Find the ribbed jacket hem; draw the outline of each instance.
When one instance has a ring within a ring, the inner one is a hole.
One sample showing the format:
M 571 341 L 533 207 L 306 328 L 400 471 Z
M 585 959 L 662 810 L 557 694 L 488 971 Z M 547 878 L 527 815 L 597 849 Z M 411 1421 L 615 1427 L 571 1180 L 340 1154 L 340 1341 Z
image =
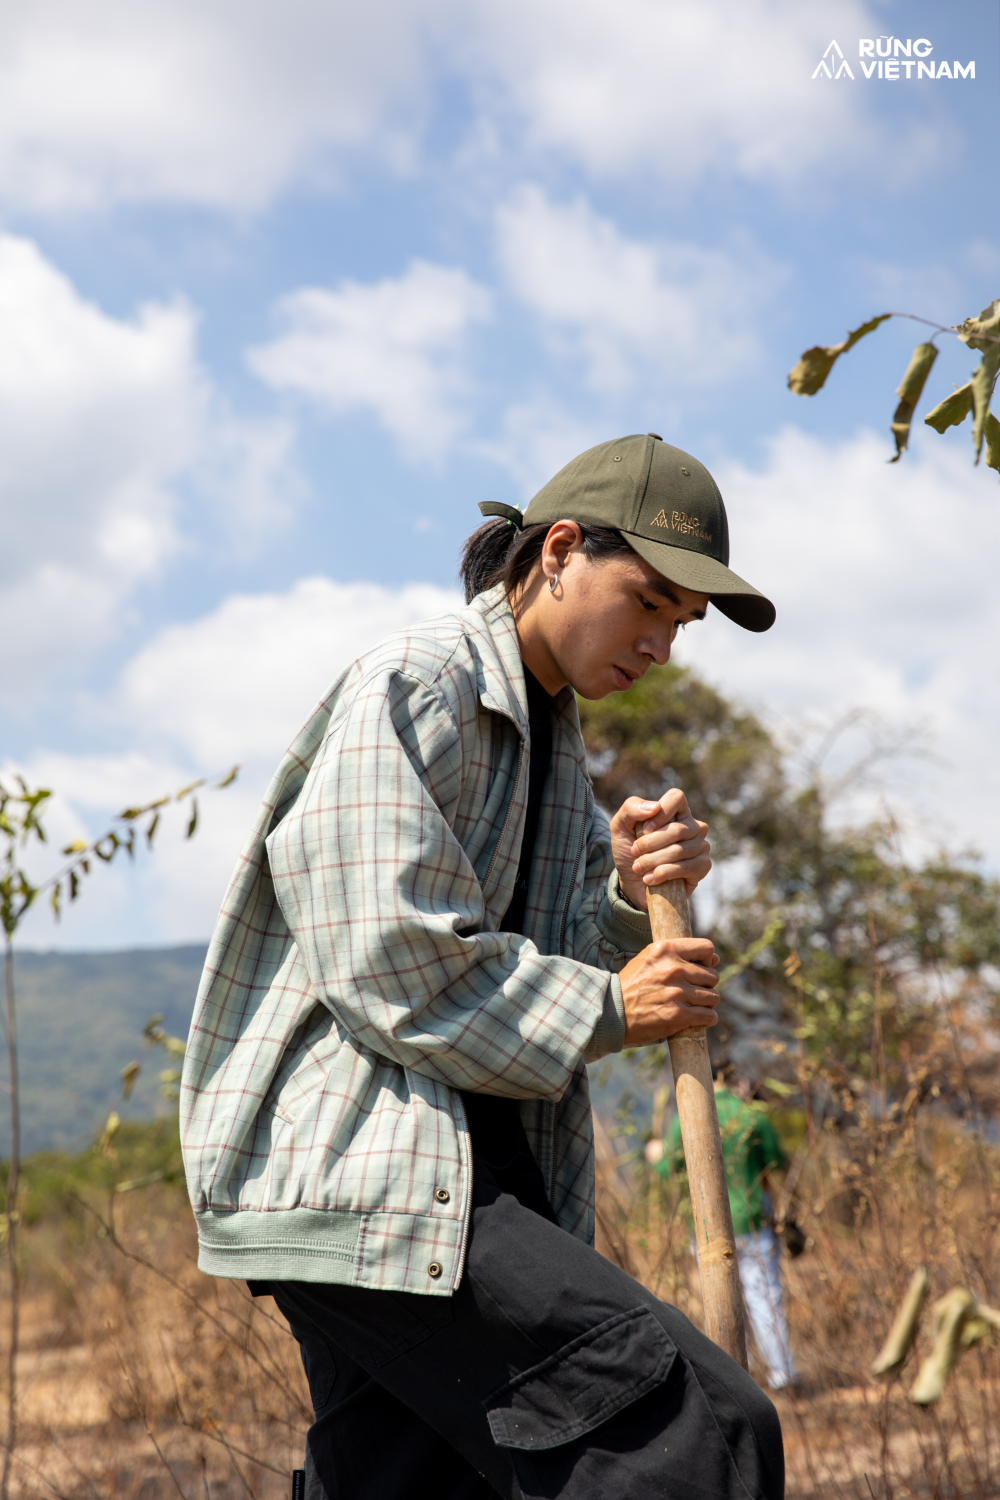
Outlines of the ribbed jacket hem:
M 407 1291 L 429 1295 L 450 1295 L 458 1285 L 462 1269 L 463 1224 L 460 1218 L 385 1212 L 358 1212 L 299 1208 L 290 1210 L 238 1210 L 230 1212 L 207 1211 L 195 1214 L 199 1243 L 198 1269 L 212 1276 L 253 1280 L 281 1280 L 350 1285 L 374 1289 Z

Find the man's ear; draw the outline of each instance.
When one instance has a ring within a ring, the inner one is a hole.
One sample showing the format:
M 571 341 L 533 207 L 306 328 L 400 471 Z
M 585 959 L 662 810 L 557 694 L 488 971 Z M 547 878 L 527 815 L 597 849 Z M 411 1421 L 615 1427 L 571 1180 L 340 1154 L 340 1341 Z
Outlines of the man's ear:
M 565 567 L 571 552 L 582 548 L 583 540 L 582 529 L 577 522 L 567 519 L 554 522 L 550 528 L 543 546 L 543 555 L 547 551 L 554 553 L 560 567 Z

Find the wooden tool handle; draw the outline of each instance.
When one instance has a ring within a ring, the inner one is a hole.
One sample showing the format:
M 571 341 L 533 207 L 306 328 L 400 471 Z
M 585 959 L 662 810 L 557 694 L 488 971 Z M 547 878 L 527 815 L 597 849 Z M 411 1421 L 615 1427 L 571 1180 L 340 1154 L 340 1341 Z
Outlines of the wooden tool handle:
M 706 1334 L 745 1369 L 748 1369 L 743 1303 L 717 1108 L 705 1028 L 683 1030 L 668 1039 L 691 1200 L 702 1293 Z M 648 888 L 649 915 L 654 940 L 692 936 L 686 886 L 682 880 Z

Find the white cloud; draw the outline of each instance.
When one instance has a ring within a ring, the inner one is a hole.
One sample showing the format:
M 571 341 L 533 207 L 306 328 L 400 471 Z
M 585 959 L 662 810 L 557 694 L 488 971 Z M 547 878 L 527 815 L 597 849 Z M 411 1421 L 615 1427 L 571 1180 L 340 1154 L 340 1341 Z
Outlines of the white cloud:
M 858 35 L 876 35 L 880 26 L 860 0 L 828 0 L 821 15 L 794 0 L 617 0 L 419 0 L 371 0 L 363 7 L 288 0 L 279 7 L 261 0 L 149 0 L 141 6 L 117 0 L 84 6 L 65 0 L 36 0 L 6 9 L 0 41 L 0 195 L 19 205 L 62 212 L 124 200 L 183 201 L 237 210 L 262 208 L 295 184 L 332 182 L 361 151 L 403 170 L 412 170 L 436 91 L 457 78 L 471 90 L 479 118 L 472 138 L 502 143 L 501 152 L 523 162 L 546 152 L 567 156 L 600 177 L 648 173 L 657 180 L 692 180 L 708 169 L 761 181 L 797 182 L 820 165 L 840 171 L 871 165 L 884 172 L 906 162 L 910 144 L 884 140 L 873 150 L 873 124 L 859 85 L 810 80 L 831 34 L 852 54 Z
M 501 432 L 495 439 L 478 443 L 477 452 L 510 472 L 526 501 L 575 456 L 607 438 L 607 425 L 603 417 L 586 424 L 574 416 L 543 390 L 531 399 L 513 404 L 504 414 Z
M 858 705 L 873 707 L 893 726 L 927 721 L 946 766 L 921 770 L 914 804 L 927 811 L 923 842 L 976 843 L 1000 861 L 1000 785 L 994 748 L 1000 733 L 1000 709 L 993 666 L 1000 616 L 993 575 L 1000 526 L 992 477 L 972 468 L 968 451 L 916 435 L 915 452 L 888 469 L 886 441 L 866 432 L 849 441 L 824 443 L 790 429 L 776 437 L 758 470 L 732 463 L 716 466 L 731 518 L 734 567 L 775 599 L 779 622 L 763 637 L 743 632 L 715 612 L 683 636 L 677 654 L 734 696 L 756 706 L 780 726 Z M 123 750 L 113 755 L 40 751 L 23 766 L 30 779 L 57 787 L 53 843 L 99 829 L 124 803 L 175 790 L 194 775 L 241 761 L 245 767 L 234 788 L 201 796 L 201 826 L 193 844 L 183 839 L 183 813 L 175 810 L 151 859 L 94 876 L 79 907 L 54 931 L 45 912 L 33 914 L 24 941 L 94 947 L 188 940 L 206 936 L 254 808 L 284 748 L 343 665 L 387 633 L 455 606 L 456 593 L 429 585 L 339 584 L 318 576 L 280 593 L 233 596 L 196 622 L 166 628 L 128 663 L 108 711 L 122 728 Z M 892 782 L 888 794 L 896 808 L 913 801 L 908 786 Z
M 305 578 L 284 594 L 232 595 L 210 614 L 192 623 L 167 627 L 135 656 L 122 673 L 119 701 L 121 714 L 160 744 L 174 743 L 194 765 L 222 768 L 231 761 L 276 761 L 342 668 L 383 636 L 419 620 L 444 612 L 460 601 L 458 593 L 427 584 L 413 584 L 394 589 L 371 583 L 338 584 L 322 577 Z
M 192 461 L 208 395 L 194 356 L 194 318 L 185 305 L 147 305 L 129 322 L 112 319 L 82 297 L 28 240 L 0 237 L 0 314 L 6 334 L 0 344 L 0 445 L 4 454 L 0 491 L 5 542 L 0 552 L 0 633 L 19 644 L 10 665 L 23 681 L 63 642 L 68 658 L 105 640 L 118 606 L 138 581 L 153 574 L 179 546 L 171 481 Z
M 421 7 L 390 0 L 371 0 L 363 7 L 331 6 L 319 0 L 287 0 L 279 7 L 262 0 L 153 0 L 141 5 L 115 0 L 83 6 L 70 0 L 37 0 L 31 5 L 6 9 L 0 65 L 0 188 L 8 200 L 37 209 L 79 209 L 117 200 L 177 200 L 238 209 L 261 206 L 295 180 L 329 173 L 324 155 L 367 147 L 403 163 L 410 148 L 392 120 L 417 102 L 423 78 L 417 40 L 426 16 Z
M 683 636 L 676 655 L 743 699 L 749 699 L 782 722 L 793 723 L 810 714 L 836 714 L 856 705 L 871 708 L 891 725 L 925 724 L 944 765 L 919 772 L 919 804 L 931 817 L 921 825 L 929 843 L 948 834 L 986 849 L 994 862 L 1000 861 L 1000 776 L 995 749 L 1000 733 L 1000 694 L 994 662 L 1000 633 L 1000 603 L 994 583 L 1000 524 L 991 477 L 971 465 L 971 445 L 945 445 L 933 433 L 916 433 L 915 451 L 888 468 L 889 442 L 868 432 L 841 443 L 825 443 L 788 428 L 770 444 L 767 462 L 757 471 L 732 462 L 716 469 L 730 518 L 733 568 L 774 600 L 779 615 L 771 632 L 760 637 L 743 632 L 715 612 Z M 903 783 L 889 789 L 891 799 L 909 800 Z
M 125 601 L 184 546 L 178 523 L 177 484 L 197 478 L 223 513 L 240 494 L 239 536 L 246 537 L 274 507 L 286 476 L 288 433 L 280 424 L 240 424 L 225 411 L 197 360 L 195 313 L 184 303 L 144 305 L 131 320 L 112 318 L 92 303 L 28 240 L 0 234 L 0 452 L 0 505 L 4 518 L 0 565 L 0 636 L 7 644 L 4 692 L 32 690 L 53 671 L 67 671 L 115 634 Z
M 163 807 L 152 853 L 142 835 L 150 820 L 141 821 L 134 860 L 121 852 L 110 866 L 92 858 L 90 874 L 82 880 L 77 900 L 70 905 L 65 889 L 62 916 L 57 925 L 46 900 L 35 904 L 17 930 L 19 946 L 41 948 L 104 949 L 205 940 L 210 934 L 224 891 L 267 779 L 259 767 L 223 790 L 198 789 L 199 824 L 193 840 L 186 839 L 191 799 Z M 67 863 L 59 851 L 75 838 L 90 840 L 103 834 L 124 806 L 142 805 L 166 795 L 172 797 L 195 777 L 179 756 L 128 749 L 116 753 L 91 755 L 41 749 L 18 768 L 31 786 L 54 789 L 52 800 L 45 805 L 46 846 L 30 845 L 24 852 L 24 862 L 36 882 L 52 876 Z
M 825 87 L 810 77 L 832 35 L 853 58 L 858 37 L 877 34 L 879 27 L 859 0 L 828 0 L 821 12 L 796 0 L 617 0 L 613 7 L 603 0 L 484 0 L 464 36 L 470 71 L 483 82 L 485 116 L 497 113 L 521 123 L 530 155 L 549 150 L 571 157 L 596 177 L 617 178 L 643 171 L 656 180 L 691 182 L 709 170 L 762 182 L 790 183 L 820 164 L 838 171 L 861 166 L 878 130 L 859 91 L 846 80 Z
M 30 914 L 21 937 L 27 945 L 97 948 L 200 940 L 209 936 L 228 879 L 258 803 L 284 750 L 344 666 L 389 633 L 457 606 L 459 594 L 424 583 L 393 589 L 366 583 L 340 584 L 314 576 L 282 593 L 232 596 L 200 620 L 164 629 L 129 662 L 105 711 L 120 728 L 124 749 L 108 754 L 40 750 L 19 767 L 32 784 L 54 787 L 49 849 L 29 851 L 38 875 L 57 867 L 56 850 L 73 838 L 98 836 L 121 808 L 173 793 L 199 775 L 242 764 L 236 784 L 222 791 L 199 791 L 200 826 L 192 843 L 184 839 L 187 803 L 166 809 L 152 858 L 140 843 L 136 862 L 98 868 L 56 929 L 46 908 Z
M 680 383 L 715 381 L 743 370 L 758 351 L 751 323 L 774 282 L 776 271 L 745 246 L 739 256 L 684 243 L 655 243 L 627 239 L 611 221 L 596 214 L 582 197 L 569 204 L 552 204 L 536 186 L 523 185 L 497 214 L 499 256 L 508 282 L 516 296 L 533 309 L 558 336 L 567 355 L 586 362 L 589 384 L 601 392 L 620 392 L 652 378 Z
M 489 318 L 490 295 L 461 269 L 435 266 L 418 260 L 401 277 L 368 284 L 345 279 L 335 291 L 305 287 L 280 300 L 275 313 L 283 331 L 270 343 L 249 351 L 250 368 L 274 388 L 305 394 L 324 407 L 337 413 L 361 408 L 373 411 L 410 457 L 434 462 L 451 447 L 463 424 L 463 395 L 470 383 L 462 359 L 463 342 L 470 325 Z

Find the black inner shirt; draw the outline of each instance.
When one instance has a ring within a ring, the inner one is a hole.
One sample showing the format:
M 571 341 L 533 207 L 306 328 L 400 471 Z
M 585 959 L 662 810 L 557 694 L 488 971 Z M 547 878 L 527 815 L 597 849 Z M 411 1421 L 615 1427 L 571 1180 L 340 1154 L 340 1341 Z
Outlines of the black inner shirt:
M 527 895 L 531 866 L 537 835 L 543 791 L 551 761 L 552 741 L 552 699 L 526 666 L 524 672 L 528 701 L 530 754 L 527 804 L 524 831 L 513 894 L 499 930 L 523 934 Z
M 502 1191 L 511 1192 L 523 1205 L 554 1221 L 541 1172 L 530 1148 L 520 1116 L 518 1100 L 462 1090 L 474 1156 L 485 1162 Z M 523 837 L 512 899 L 499 927 L 501 931 L 523 933 L 532 858 L 537 837 L 543 791 L 552 759 L 552 699 L 526 666 L 524 672 L 528 703 L 530 752 L 527 804 Z

